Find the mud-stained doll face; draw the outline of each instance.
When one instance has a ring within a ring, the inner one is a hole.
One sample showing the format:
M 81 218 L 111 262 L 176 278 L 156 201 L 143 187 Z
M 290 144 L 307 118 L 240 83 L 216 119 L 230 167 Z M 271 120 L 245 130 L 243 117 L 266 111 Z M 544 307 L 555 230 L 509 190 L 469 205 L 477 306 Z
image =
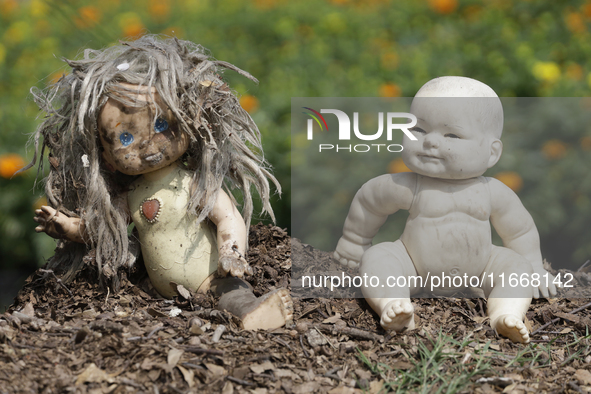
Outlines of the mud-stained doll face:
M 98 123 L 100 139 L 104 150 L 103 157 L 114 169 L 128 175 L 136 175 L 148 173 L 165 167 L 177 161 L 186 151 L 189 145 L 189 137 L 183 132 L 179 130 L 175 119 L 153 87 L 152 92 L 155 102 L 151 102 L 147 88 L 139 88 L 138 94 L 134 98 L 139 102 L 146 102 L 146 106 L 136 107 L 129 107 L 112 98 L 107 101 L 99 116 Z M 155 121 L 156 104 L 160 109 L 160 114 Z M 132 85 L 124 85 L 128 87 L 135 87 Z

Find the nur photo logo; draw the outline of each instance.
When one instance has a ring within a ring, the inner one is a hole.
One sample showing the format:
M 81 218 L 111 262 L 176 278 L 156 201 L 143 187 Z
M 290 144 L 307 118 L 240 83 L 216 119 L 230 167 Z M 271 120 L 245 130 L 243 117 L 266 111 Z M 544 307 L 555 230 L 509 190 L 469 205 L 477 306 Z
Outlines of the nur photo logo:
M 345 111 L 337 109 L 321 109 L 317 111 L 309 107 L 301 107 L 309 111 L 301 113 L 311 117 L 307 121 L 307 127 L 306 134 L 308 140 L 313 140 L 314 136 L 314 128 L 316 123 L 320 131 L 329 130 L 327 122 L 322 114 L 330 114 L 335 115 L 338 123 L 338 141 L 350 141 L 352 137 L 352 131 L 355 138 L 364 141 L 375 141 L 383 138 L 385 128 L 385 141 L 392 141 L 394 130 L 400 130 L 411 140 L 415 141 L 418 139 L 408 130 L 417 124 L 417 118 L 412 114 L 404 112 L 377 112 L 377 131 L 371 134 L 366 134 L 361 132 L 359 124 L 359 112 L 353 112 L 353 123 Z M 378 153 L 382 147 L 391 153 L 401 152 L 404 148 L 399 144 L 388 144 L 382 143 L 346 145 L 340 144 L 329 144 L 323 143 L 318 145 L 319 152 L 333 150 L 337 152 L 342 151 L 365 153 L 375 149 Z M 405 119 L 406 123 L 399 123 L 399 119 Z
M 312 113 L 301 112 L 312 117 L 320 127 L 321 131 L 324 131 L 324 126 L 328 132 L 328 127 L 326 121 L 322 115 L 318 112 L 311 108 L 307 107 L 303 107 L 303 108 L 308 110 L 312 112 Z M 307 139 L 312 141 L 313 137 L 313 124 L 312 119 L 308 119 L 307 126 Z M 320 120 L 321 118 L 322 122 L 321 124 Z

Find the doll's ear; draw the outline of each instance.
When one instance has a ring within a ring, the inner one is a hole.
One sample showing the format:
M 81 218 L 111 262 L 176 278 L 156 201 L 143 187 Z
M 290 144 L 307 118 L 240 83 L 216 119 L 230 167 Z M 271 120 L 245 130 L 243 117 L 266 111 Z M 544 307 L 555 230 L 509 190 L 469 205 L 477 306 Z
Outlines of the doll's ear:
M 502 153 L 503 146 L 502 142 L 498 139 L 495 139 L 491 144 L 490 151 L 490 155 L 488 163 L 488 168 L 490 168 L 496 164 L 500 158 L 500 157 Z

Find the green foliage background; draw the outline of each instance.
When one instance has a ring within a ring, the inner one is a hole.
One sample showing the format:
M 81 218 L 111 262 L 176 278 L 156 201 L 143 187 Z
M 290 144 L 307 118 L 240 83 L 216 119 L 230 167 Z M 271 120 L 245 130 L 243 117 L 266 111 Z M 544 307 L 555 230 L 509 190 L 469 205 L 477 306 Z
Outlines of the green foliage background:
M 274 201 L 279 226 L 290 227 L 290 97 L 324 96 L 329 97 L 412 96 L 425 81 L 441 75 L 464 75 L 486 82 L 501 96 L 589 96 L 591 77 L 590 3 L 579 0 L 557 1 L 523 0 L 329 0 L 152 0 L 146 1 L 0 0 L 0 170 L 3 154 L 16 153 L 29 161 L 32 151 L 25 148 L 28 135 L 36 128 L 38 111 L 27 93 L 32 85 L 43 86 L 66 70 L 60 57 L 74 58 L 83 48 L 102 48 L 127 36 L 145 32 L 170 34 L 202 44 L 217 58 L 231 62 L 255 75 L 262 82 L 256 85 L 230 72 L 225 73 L 231 87 L 248 99 L 252 115 L 262 131 L 266 154 L 284 188 L 283 198 Z M 534 217 L 545 238 L 560 234 L 569 215 L 553 206 L 569 206 L 577 212 L 576 242 L 563 234 L 569 261 L 581 262 L 590 257 L 591 182 L 588 175 L 591 132 L 588 128 L 564 135 L 545 127 L 543 134 L 514 136 L 516 151 L 505 150 L 509 157 L 523 151 L 532 152 L 539 165 L 529 166 L 520 160 L 511 162 L 524 168 L 499 164 L 499 170 L 515 171 L 525 179 L 532 179 L 526 171 L 536 171 L 539 184 L 525 182 L 518 194 L 538 212 L 547 207 L 554 213 Z M 53 241 L 42 235 L 33 234 L 33 207 L 42 193 L 42 187 L 33 188 L 35 174 L 33 170 L 10 179 L 0 178 L 0 268 L 35 267 L 51 254 Z M 540 168 L 560 180 L 560 187 L 544 188 L 545 177 Z M 545 143 L 555 139 L 562 146 L 554 156 Z

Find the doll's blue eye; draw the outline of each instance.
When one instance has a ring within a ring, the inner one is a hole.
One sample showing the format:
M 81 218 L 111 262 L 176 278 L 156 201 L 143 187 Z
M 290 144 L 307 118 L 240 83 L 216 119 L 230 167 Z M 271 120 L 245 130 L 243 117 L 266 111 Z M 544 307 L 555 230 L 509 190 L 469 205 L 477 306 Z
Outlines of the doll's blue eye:
M 158 133 L 162 132 L 168 129 L 169 126 L 167 121 L 166 120 L 162 118 L 158 118 L 155 123 L 154 126 L 155 131 Z
M 134 140 L 134 138 L 132 134 L 128 132 L 123 132 L 120 136 L 120 140 L 123 146 L 125 147 L 130 145 Z

